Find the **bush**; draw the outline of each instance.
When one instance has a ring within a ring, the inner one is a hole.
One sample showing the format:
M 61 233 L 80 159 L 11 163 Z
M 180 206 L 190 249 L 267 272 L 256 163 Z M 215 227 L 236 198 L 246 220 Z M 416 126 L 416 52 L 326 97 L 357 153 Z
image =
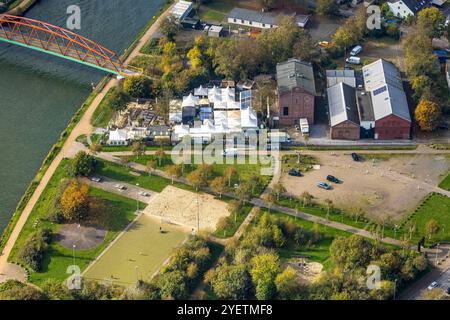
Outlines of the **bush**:
M 51 239 L 51 235 L 49 230 L 41 229 L 36 231 L 29 236 L 23 245 L 19 253 L 19 259 L 32 269 L 38 272 L 42 269 L 42 263 L 44 255 L 48 248 L 48 244 Z

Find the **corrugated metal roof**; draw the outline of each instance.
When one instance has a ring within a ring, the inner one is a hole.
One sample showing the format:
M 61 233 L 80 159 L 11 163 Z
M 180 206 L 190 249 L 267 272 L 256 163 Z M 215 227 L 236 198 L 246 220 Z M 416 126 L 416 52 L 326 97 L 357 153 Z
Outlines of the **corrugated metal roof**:
M 347 120 L 359 125 L 359 119 L 356 101 L 356 93 L 354 88 L 346 84 L 341 82 L 327 89 L 328 101 L 330 117 L 331 126 L 335 126 Z
M 363 73 L 365 88 L 371 95 L 375 120 L 379 120 L 393 114 L 408 121 L 411 121 L 408 104 L 402 83 L 400 73 L 394 65 L 385 60 L 381 59 L 368 65 L 363 67 Z
M 280 92 L 288 91 L 295 87 L 299 87 L 314 95 L 316 94 L 315 85 L 314 74 L 313 69 L 311 64 L 297 59 L 291 59 L 285 62 L 277 64 L 277 78 L 278 88 Z
M 355 72 L 354 70 L 326 70 L 327 84 L 328 88 L 329 87 L 333 86 L 341 82 L 343 82 L 353 87 L 356 87 L 356 83 Z

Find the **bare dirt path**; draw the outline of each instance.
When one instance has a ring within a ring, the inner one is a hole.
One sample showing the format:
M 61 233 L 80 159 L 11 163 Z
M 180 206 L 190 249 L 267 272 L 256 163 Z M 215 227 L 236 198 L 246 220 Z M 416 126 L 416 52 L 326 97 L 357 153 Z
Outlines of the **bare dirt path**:
M 117 83 L 117 79 L 111 79 L 99 94 L 95 98 L 79 122 L 75 127 L 64 144 L 60 153 L 55 158 L 47 170 L 23 211 L 8 240 L 0 256 L 0 272 L 1 280 L 6 280 L 9 276 L 8 271 L 12 269 L 7 261 L 13 247 L 20 233 L 39 198 L 62 160 L 70 151 L 72 146 L 76 141 L 77 137 L 84 134 L 89 135 L 94 129 L 90 123 L 90 121 L 94 112 L 101 102 L 108 91 Z M 162 21 L 170 14 L 171 6 L 163 13 L 147 31 L 137 44 L 130 55 L 125 61 L 126 66 L 134 57 L 138 55 L 140 50 L 151 37 L 157 32 Z M 11 273 L 11 278 L 21 280 L 24 276 L 17 276 L 17 272 Z

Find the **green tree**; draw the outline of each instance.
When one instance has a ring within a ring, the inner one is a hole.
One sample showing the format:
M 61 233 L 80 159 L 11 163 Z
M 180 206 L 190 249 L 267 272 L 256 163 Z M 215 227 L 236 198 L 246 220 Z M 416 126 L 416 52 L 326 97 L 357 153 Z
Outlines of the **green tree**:
M 79 151 L 71 162 L 69 169 L 70 174 L 73 176 L 88 176 L 94 173 L 97 167 L 97 162 L 95 158 L 87 154 L 87 153 L 83 151 Z
M 172 165 L 166 168 L 166 173 L 171 179 L 173 184 L 175 179 L 178 179 L 182 174 L 182 170 L 180 165 Z
M 224 177 L 216 177 L 215 179 L 211 181 L 210 186 L 214 193 L 219 194 L 219 198 L 221 198 L 223 193 L 225 193 L 227 190 L 227 183 Z
M 318 0 L 317 2 L 317 6 L 316 11 L 319 15 L 326 16 L 330 16 L 335 15 L 338 13 L 339 7 L 336 1 L 334 0 Z
M 439 223 L 434 219 L 429 219 L 425 225 L 425 230 L 429 237 L 429 239 L 432 239 L 432 236 L 438 232 L 440 228 Z
M 275 194 L 277 198 L 277 201 L 279 201 L 282 194 L 286 192 L 286 188 L 280 183 L 278 183 L 273 186 L 273 191 Z
M 147 171 L 148 171 L 150 175 L 151 175 L 154 170 L 156 169 L 158 164 L 156 160 L 152 158 L 148 160 L 146 164 Z
M 213 290 L 215 295 L 220 299 L 232 300 L 241 300 L 247 298 L 251 287 L 250 278 L 245 266 L 243 265 L 231 265 L 223 264 L 218 267 L 214 270 L 213 274 L 209 282 Z
M 439 38 L 443 36 L 445 28 L 445 24 L 446 18 L 444 14 L 438 8 L 434 7 L 426 8 L 419 11 L 417 15 L 417 24 L 419 32 L 424 34 L 429 38 Z
M 252 195 L 252 186 L 250 183 L 246 182 L 242 183 L 241 183 L 237 189 L 236 188 L 235 193 L 238 199 L 244 203 L 244 204 L 251 199 Z
M 173 300 L 187 299 L 189 295 L 188 289 L 185 280 L 184 276 L 184 272 L 180 270 L 164 273 L 159 276 L 157 280 L 158 286 L 160 288 L 162 297 L 165 299 L 175 299 Z
M 250 273 L 252 278 L 253 283 L 256 288 L 256 295 L 259 300 L 267 300 L 272 298 L 275 293 L 275 279 L 278 274 L 280 270 L 280 265 L 278 256 L 274 253 L 267 253 L 259 255 L 252 258 L 250 263 L 251 267 Z
M 228 203 L 227 208 L 228 212 L 234 217 L 234 221 L 236 224 L 237 220 L 237 216 L 242 209 L 242 203 L 236 200 L 232 200 Z
M 295 270 L 291 267 L 287 267 L 284 271 L 276 276 L 275 283 L 277 289 L 278 295 L 280 299 L 290 300 L 298 298 L 300 291 L 300 286 L 297 274 Z
M 170 40 L 173 40 L 176 35 L 180 30 L 180 24 L 178 20 L 174 16 L 170 16 L 163 20 L 163 21 L 160 26 L 159 31 Z
M 124 81 L 123 88 L 125 93 L 132 97 L 137 98 L 149 98 L 151 94 L 151 83 L 149 79 L 144 76 L 132 76 L 134 77 L 129 77 Z
M 201 188 L 207 185 L 207 180 L 205 174 L 201 171 L 197 169 L 195 170 L 188 174 L 187 179 L 188 181 L 195 189 L 197 191 Z
M 156 151 L 155 155 L 158 160 L 158 166 L 161 167 L 163 159 L 164 159 L 166 155 L 162 147 Z
M 335 266 L 342 270 L 347 271 L 366 267 L 375 256 L 374 254 L 375 250 L 374 246 L 367 240 L 359 236 L 354 235 L 348 238 L 340 237 L 335 239 L 332 243 L 330 248 L 331 258 Z
M 42 286 L 42 290 L 46 296 L 49 300 L 73 300 L 73 297 L 65 284 L 55 279 L 47 279 Z
M 134 141 L 131 147 L 131 149 L 134 155 L 138 158 L 145 153 L 145 144 L 139 141 Z
M 231 187 L 231 184 L 233 180 L 238 178 L 238 173 L 235 167 L 233 166 L 228 166 L 224 171 L 224 177 L 227 181 L 228 183 L 228 187 Z

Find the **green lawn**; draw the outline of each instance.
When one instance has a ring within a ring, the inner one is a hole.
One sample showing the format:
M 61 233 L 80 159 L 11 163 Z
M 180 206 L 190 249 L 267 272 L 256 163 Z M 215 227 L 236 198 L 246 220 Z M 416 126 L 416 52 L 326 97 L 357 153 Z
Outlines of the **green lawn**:
M 407 225 L 410 220 L 415 223 L 417 227 L 417 231 L 412 235 L 413 241 L 418 241 L 423 236 L 425 236 L 428 244 L 441 241 L 450 241 L 450 198 L 440 194 L 435 193 L 431 193 L 419 206 L 414 213 L 413 213 L 403 222 L 402 228 L 406 233 L 408 228 Z M 433 236 L 430 240 L 428 235 L 426 235 L 425 226 L 430 219 L 434 219 L 438 222 L 440 229 L 437 234 Z
M 224 164 L 214 164 L 213 173 L 213 177 L 222 176 L 227 167 L 231 166 L 235 167 L 239 175 L 240 181 L 246 181 L 251 177 L 255 175 L 260 175 L 261 170 L 264 166 L 259 162 L 259 160 L 257 164 L 249 164 L 249 159 L 247 156 L 245 159 L 245 164 L 238 164 L 235 158 L 234 164 L 226 164 L 224 159 Z M 157 158 L 153 155 L 145 155 L 143 156 L 136 156 L 130 157 L 130 161 L 138 163 L 145 165 L 150 159 L 155 159 L 159 163 Z M 162 170 L 173 164 L 170 155 L 165 155 L 161 162 L 161 166 L 158 165 L 158 168 Z M 186 177 L 189 173 L 197 168 L 197 165 L 186 165 L 184 175 Z M 264 186 L 268 184 L 271 180 L 271 176 L 261 176 L 262 181 Z M 239 181 L 235 181 L 232 183 L 239 183 Z
M 93 115 L 91 119 L 91 124 L 96 127 L 106 127 L 114 114 L 114 110 L 109 106 L 110 99 L 112 95 L 113 90 L 118 90 L 115 88 L 111 88 L 106 94 L 102 101 L 96 110 L 95 110 Z
M 441 182 L 439 185 L 439 187 L 448 191 L 450 191 L 450 172 Z
M 230 216 L 229 218 L 230 224 L 223 228 L 217 228 L 217 229 L 213 234 L 215 237 L 220 238 L 227 238 L 233 236 L 238 229 L 242 223 L 246 218 L 252 209 L 253 207 L 252 205 L 247 203 L 243 207 L 241 211 L 236 215 L 236 221 L 234 216 Z M 217 199 L 227 202 L 231 201 L 233 199 L 223 196 L 221 197 L 223 198 Z
M 148 173 L 144 173 L 137 175 L 132 174 L 132 170 L 128 167 L 110 162 L 100 159 L 98 159 L 100 166 L 98 174 L 108 177 L 112 179 L 125 182 L 136 185 L 138 183 L 143 188 L 151 190 L 157 192 L 161 192 L 166 186 L 171 185 L 171 180 L 159 176 L 153 175 L 149 175 Z M 180 188 L 191 190 L 194 190 L 189 185 L 182 184 L 175 182 L 173 185 Z
M 98 280 L 111 280 L 115 283 L 121 285 L 129 285 L 135 283 L 137 279 L 149 281 L 155 272 L 159 271 L 164 262 L 171 254 L 174 249 L 182 243 L 187 236 L 186 231 L 177 226 L 166 224 L 161 225 L 165 232 L 159 233 L 160 222 L 156 219 L 143 215 L 138 218 L 138 219 L 100 258 L 89 268 L 84 276 L 89 279 Z
M 301 256 L 306 257 L 311 261 L 320 262 L 326 270 L 331 264 L 330 257 L 330 246 L 333 240 L 338 237 L 348 237 L 352 234 L 326 226 L 319 225 L 319 230 L 323 236 L 320 240 L 310 247 L 302 246 L 289 246 L 278 250 L 280 257 L 284 260 Z M 273 212 L 272 210 L 271 215 L 287 220 L 294 221 L 299 226 L 307 230 L 312 230 L 314 225 L 312 222 L 293 217 L 279 212 Z M 263 212 L 267 212 L 265 209 Z
M 89 250 L 80 250 L 75 252 L 75 262 L 82 270 L 97 256 L 102 252 L 105 248 L 135 217 L 136 201 L 126 198 L 97 189 L 91 188 L 90 194 L 103 200 L 108 214 L 107 233 L 103 242 L 98 246 Z M 66 169 L 69 161 L 64 160 L 58 168 L 38 201 L 20 234 L 12 251 L 9 259 L 14 262 L 21 263 L 18 258 L 19 250 L 30 234 L 35 230 L 34 223 L 38 221 L 38 226 L 42 226 L 48 228 L 55 234 L 62 225 L 49 221 L 48 216 L 54 205 L 54 199 L 58 192 L 62 182 L 66 179 Z M 53 278 L 61 281 L 68 277 L 66 270 L 68 266 L 73 264 L 73 259 L 72 250 L 64 248 L 52 240 L 44 257 L 43 268 L 42 272 L 30 272 L 29 281 L 38 285 L 42 284 L 46 279 Z

